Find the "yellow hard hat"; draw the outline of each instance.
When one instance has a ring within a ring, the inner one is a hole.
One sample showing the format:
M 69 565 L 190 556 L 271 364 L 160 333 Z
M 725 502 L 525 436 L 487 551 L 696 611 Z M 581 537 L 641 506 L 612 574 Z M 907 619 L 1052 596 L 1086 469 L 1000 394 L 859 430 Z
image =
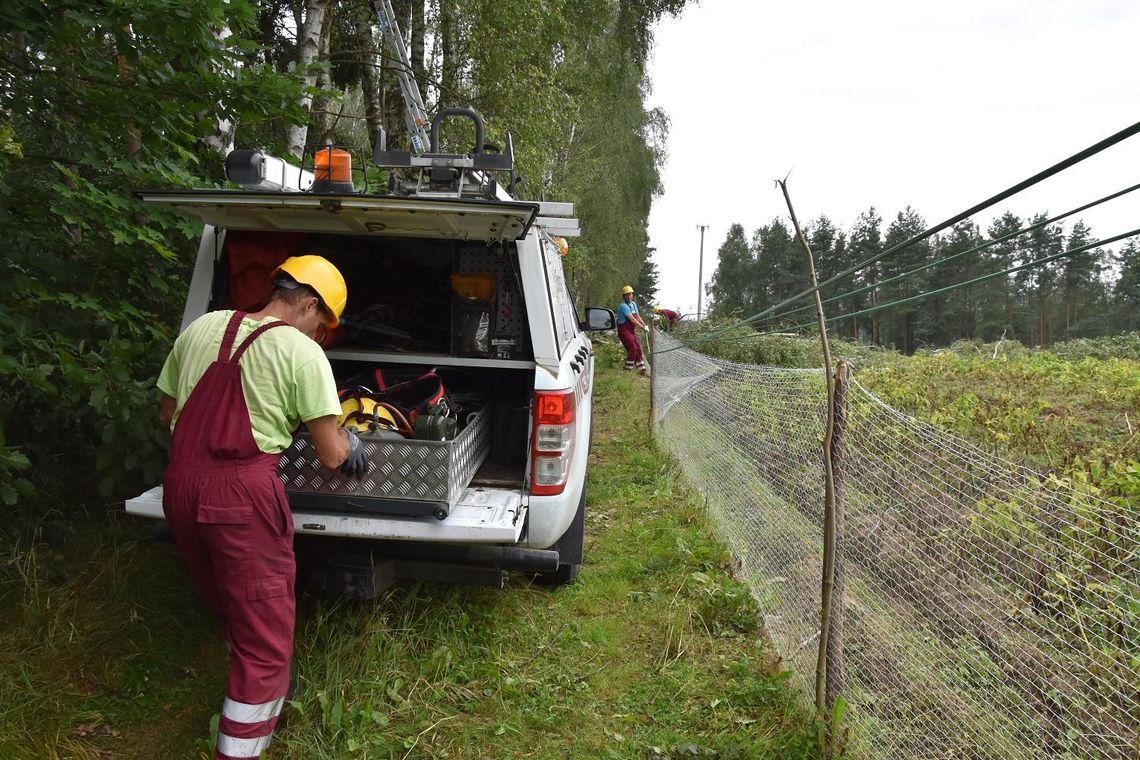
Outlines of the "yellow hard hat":
M 277 277 L 281 272 L 287 274 L 297 282 L 310 287 L 316 292 L 333 318 L 326 324 L 330 328 L 337 327 L 346 304 L 347 292 L 345 280 L 337 268 L 322 256 L 310 254 L 290 257 L 274 271 L 273 277 Z
M 661 313 L 662 310 L 660 306 L 654 306 L 652 309 L 653 313 Z
M 621 295 L 629 294 L 633 294 L 634 290 L 631 286 L 627 285 L 622 288 Z

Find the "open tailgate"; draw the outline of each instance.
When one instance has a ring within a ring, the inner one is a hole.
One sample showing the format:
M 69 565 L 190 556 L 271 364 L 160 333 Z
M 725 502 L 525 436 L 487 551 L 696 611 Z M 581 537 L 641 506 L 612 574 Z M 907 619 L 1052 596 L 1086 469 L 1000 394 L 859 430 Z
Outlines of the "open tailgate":
M 322 194 L 212 190 L 162 191 L 155 190 L 136 193 L 145 202 L 159 204 L 218 228 L 248 230 L 263 230 L 434 238 L 482 241 L 518 240 L 525 236 L 538 213 L 539 204 L 525 201 L 379 196 L 344 194 Z
M 296 533 L 318 536 L 419 541 L 477 543 L 517 543 L 524 526 L 527 508 L 521 490 L 476 487 L 466 489 L 445 520 L 440 521 L 430 517 L 417 518 L 354 516 L 326 512 L 314 513 L 292 510 Z M 163 520 L 162 499 L 163 487 L 157 486 L 124 503 L 129 514 Z

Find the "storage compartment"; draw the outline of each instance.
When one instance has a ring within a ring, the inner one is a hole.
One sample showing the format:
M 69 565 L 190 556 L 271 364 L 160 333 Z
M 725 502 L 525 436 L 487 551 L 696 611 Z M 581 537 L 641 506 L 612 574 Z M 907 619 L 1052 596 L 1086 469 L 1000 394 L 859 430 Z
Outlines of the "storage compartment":
M 289 256 L 310 253 L 325 256 L 339 268 L 348 284 L 348 301 L 340 327 L 321 337 L 340 389 L 366 389 L 374 394 L 434 371 L 441 379 L 460 427 L 455 438 L 447 441 L 361 435 L 372 470 L 363 478 L 349 478 L 320 465 L 307 434 L 300 433 L 282 456 L 281 473 L 292 507 L 308 511 L 446 518 L 469 485 L 522 489 L 525 484 L 534 366 L 514 244 L 464 243 L 452 240 L 233 230 L 227 232 L 211 295 L 211 308 L 259 309 L 271 295 L 270 273 Z
M 431 516 L 445 520 L 487 455 L 490 442 L 488 417 L 485 409 L 471 414 L 464 429 L 453 440 L 445 442 L 361 436 L 371 468 L 363 478 L 345 476 L 321 465 L 307 433 L 296 434 L 293 443 L 281 456 L 280 473 L 293 506 L 319 510 L 412 516 Z
M 367 351 L 514 361 L 533 360 L 521 291 L 516 249 L 512 243 L 488 245 L 433 239 L 231 230 L 226 235 L 222 256 L 211 296 L 211 308 L 260 309 L 270 296 L 270 273 L 289 256 L 312 252 L 326 257 L 340 269 L 348 285 L 348 299 L 341 326 L 321 337 L 323 347 L 340 351 Z

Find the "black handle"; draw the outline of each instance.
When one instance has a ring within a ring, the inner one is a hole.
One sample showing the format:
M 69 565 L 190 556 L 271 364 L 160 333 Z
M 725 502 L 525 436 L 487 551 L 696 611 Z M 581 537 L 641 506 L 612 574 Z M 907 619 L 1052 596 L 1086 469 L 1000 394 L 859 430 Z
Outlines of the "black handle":
M 439 153 L 439 126 L 444 118 L 458 116 L 469 118 L 475 124 L 475 148 L 473 152 L 477 154 L 482 153 L 484 138 L 484 126 L 481 117 L 471 108 L 452 107 L 442 109 L 436 114 L 432 121 L 430 133 L 430 152 Z

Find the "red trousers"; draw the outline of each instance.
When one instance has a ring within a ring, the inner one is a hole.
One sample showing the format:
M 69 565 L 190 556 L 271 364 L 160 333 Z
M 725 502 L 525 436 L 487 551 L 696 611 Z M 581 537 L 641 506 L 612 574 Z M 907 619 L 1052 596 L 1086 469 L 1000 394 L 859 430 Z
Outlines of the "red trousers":
M 294 587 L 295 563 L 292 546 L 293 524 L 276 470 L 276 457 L 266 457 L 265 465 L 188 472 L 168 471 L 164 491 L 164 508 L 179 552 L 198 591 L 216 612 L 231 652 L 228 686 L 219 727 L 219 736 L 237 739 L 224 747 L 220 737 L 218 758 L 257 757 L 268 744 L 288 688 L 295 613 Z
M 278 455 L 262 453 L 254 442 L 241 382 L 240 355 L 266 328 L 282 326 L 280 322 L 260 327 L 230 356 L 230 352 L 242 315 L 239 311 L 228 324 L 217 360 L 209 366 L 182 407 L 171 439 L 171 460 L 164 481 L 163 509 L 179 552 L 197 589 L 219 617 L 231 655 L 227 695 L 222 707 L 215 758 L 222 760 L 256 759 L 268 745 L 288 689 L 295 619 L 293 532 L 292 517 L 277 470 Z
M 636 328 L 632 321 L 617 326 L 617 334 L 626 351 L 625 367 L 630 370 L 635 366 L 639 369 L 646 367 Z

